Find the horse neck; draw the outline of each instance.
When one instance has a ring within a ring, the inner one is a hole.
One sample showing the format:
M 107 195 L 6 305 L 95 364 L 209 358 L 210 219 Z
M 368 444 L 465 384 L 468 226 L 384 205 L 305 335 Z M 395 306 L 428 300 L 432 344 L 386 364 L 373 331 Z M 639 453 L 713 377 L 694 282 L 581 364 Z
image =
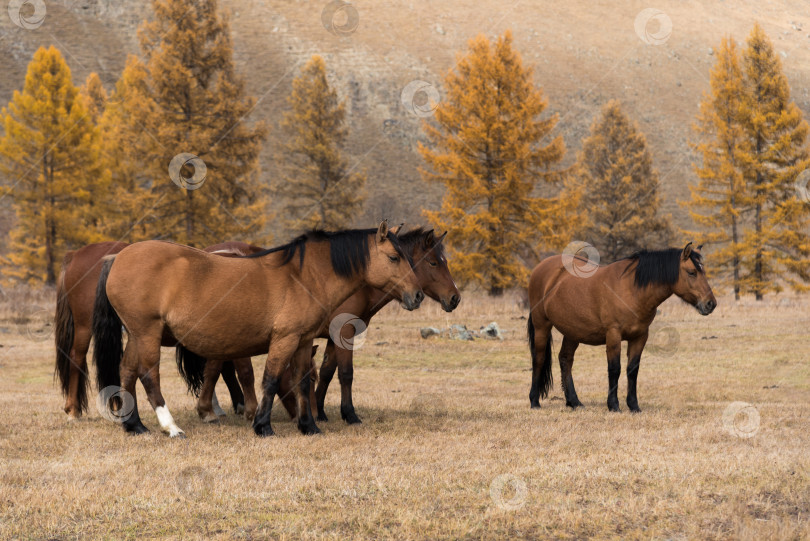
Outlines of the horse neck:
M 367 302 L 366 311 L 370 317 L 374 315 L 390 302 L 396 298 L 393 295 L 382 290 L 368 286 L 369 291 L 367 297 Z
M 661 284 L 650 284 L 642 290 L 638 298 L 639 307 L 641 311 L 646 313 L 651 316 L 655 315 L 657 307 L 661 304 L 673 294 L 673 290 L 671 285 Z
M 349 277 L 339 276 L 334 270 L 331 263 L 330 242 L 309 242 L 306 247 L 304 263 L 300 273 L 300 280 L 303 285 L 325 310 L 330 314 L 352 295 L 364 286 L 365 272 L 358 272 Z M 297 261 L 297 253 L 292 260 Z

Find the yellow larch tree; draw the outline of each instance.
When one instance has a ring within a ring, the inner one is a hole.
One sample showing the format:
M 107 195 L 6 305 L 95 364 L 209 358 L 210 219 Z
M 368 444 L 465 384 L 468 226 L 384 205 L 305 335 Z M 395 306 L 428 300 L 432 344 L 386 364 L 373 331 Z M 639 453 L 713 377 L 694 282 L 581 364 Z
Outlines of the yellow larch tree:
M 237 74 L 234 66 L 229 21 L 219 10 L 217 0 L 153 0 L 154 18 L 139 28 L 139 37 L 148 77 L 149 96 L 153 103 L 146 118 L 131 117 L 128 128 L 136 132 L 144 129 L 152 143 L 145 154 L 130 156 L 129 164 L 141 158 L 148 178 L 150 219 L 144 223 L 151 237 L 166 238 L 199 247 L 230 239 L 244 239 L 258 243 L 265 242 L 264 225 L 267 218 L 267 188 L 259 179 L 259 152 L 267 131 L 263 124 L 248 125 L 247 118 L 254 108 L 256 100 L 246 95 L 243 79 Z M 192 155 L 200 159 L 181 159 L 182 169 L 172 180 L 168 167 L 178 155 Z M 185 180 L 198 173 L 192 190 Z
M 736 300 L 740 298 L 743 274 L 741 253 L 746 216 L 752 207 L 741 168 L 740 152 L 750 152 L 750 142 L 743 130 L 741 122 L 741 108 L 745 96 L 744 77 L 738 45 L 730 36 L 723 39 L 717 51 L 716 62 L 710 73 L 710 93 L 704 96 L 696 123 L 693 127 L 698 139 L 694 146 L 701 158 L 701 163 L 692 165 L 699 182 L 695 185 L 690 185 L 691 199 L 682 203 L 689 207 L 691 219 L 701 228 L 688 234 L 699 244 L 708 243 L 707 267 L 722 283 L 732 287 Z
M 669 218 L 660 214 L 659 178 L 652 161 L 645 137 L 636 124 L 624 112 L 619 101 L 613 99 L 603 107 L 599 117 L 592 124 L 589 136 L 585 138 L 577 161 L 578 181 L 583 193 L 577 214 L 583 219 L 584 227 L 578 228 L 577 235 L 597 248 L 602 262 L 610 263 L 644 248 L 655 249 L 667 246 L 671 231 Z
M 783 282 L 797 290 L 808 290 L 807 282 L 810 278 L 810 238 L 807 233 L 810 219 L 810 204 L 799 197 L 794 184 L 799 174 L 810 167 L 810 160 L 806 143 L 808 128 L 801 111 L 790 98 L 790 87 L 772 43 L 760 25 L 756 23 L 749 37 L 743 57 L 745 76 L 745 95 L 741 108 L 741 123 L 749 144 L 740 149 L 737 154 L 742 164 L 741 168 L 752 201 L 753 224 L 744 237 L 741 255 L 747 274 L 742 280 L 742 286 L 760 301 L 767 291 L 780 291 Z
M 11 233 L 10 252 L 3 261 L 3 273 L 8 277 L 33 283 L 41 281 L 54 285 L 65 251 L 103 238 L 96 225 L 97 217 L 93 211 L 93 202 L 109 197 L 109 174 L 102 165 L 100 136 L 78 88 L 72 83 L 71 72 L 60 52 L 53 46 L 37 50 L 28 68 L 23 90 L 14 92 L 11 102 L 2 111 L 3 134 L 0 140 L 0 167 L 4 176 L 3 194 L 11 198 L 17 221 Z
M 293 90 L 288 99 L 291 110 L 286 113 L 282 125 L 286 141 L 282 146 L 284 155 L 289 157 L 286 173 L 274 189 L 275 193 L 284 198 L 283 216 L 288 230 L 299 231 L 313 228 L 338 229 L 347 227 L 362 209 L 365 199 L 366 173 L 351 170 L 341 152 L 347 136 L 344 104 L 339 102 L 336 90 L 330 87 L 323 58 L 315 54 L 303 68 L 301 74 L 292 81 Z
M 540 197 L 535 194 L 541 182 L 558 181 L 561 175 L 549 169 L 564 157 L 565 147 L 561 136 L 554 137 L 544 146 L 543 139 L 550 135 L 557 121 L 557 116 L 540 118 L 548 106 L 540 89 L 533 84 L 533 71 L 524 65 L 518 52 L 513 49 L 511 32 L 507 32 L 493 44 L 482 34 L 471 40 L 467 54 L 459 58 L 456 67 L 447 73 L 444 82 L 444 97 L 435 107 L 435 122 L 425 121 L 424 127 L 429 143 L 418 148 L 428 167 L 422 172 L 424 180 L 441 183 L 446 187 L 440 210 L 425 212 L 426 217 L 440 230 L 449 232 L 447 241 L 455 275 L 464 283 L 481 285 L 492 295 L 499 295 L 507 288 L 525 284 L 529 271 L 519 254 L 540 249 L 558 248 L 566 242 L 569 212 L 576 204 L 575 197 Z

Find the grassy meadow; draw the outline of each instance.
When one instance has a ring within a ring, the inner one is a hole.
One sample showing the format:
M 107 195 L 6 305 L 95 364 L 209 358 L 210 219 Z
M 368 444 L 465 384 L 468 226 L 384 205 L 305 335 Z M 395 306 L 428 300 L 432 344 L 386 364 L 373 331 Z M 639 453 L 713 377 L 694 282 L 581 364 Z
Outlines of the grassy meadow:
M 577 539 L 810 539 L 810 344 L 807 339 L 810 299 L 787 296 L 737 303 L 724 295 L 716 312 L 705 318 L 675 298 L 663 304 L 638 375 L 641 414 L 629 414 L 625 405 L 626 381 L 622 375 L 619 392 L 623 413 L 611 414 L 606 410 L 607 374 L 604 348 L 580 346 L 573 373 L 584 410 L 566 410 L 554 362 L 555 387 L 540 411 L 529 409 L 530 363 L 525 338 L 526 315 L 511 294 L 499 299 L 468 293 L 454 314 L 445 314 L 434 302 L 411 314 L 391 305 L 373 320 L 364 344 L 355 354 L 354 402 L 363 425 L 347 426 L 340 419 L 338 378 L 331 386 L 321 436 L 303 437 L 277 404 L 273 417 L 277 437 L 255 438 L 246 421 L 232 413 L 223 383 L 217 389 L 228 415 L 218 426 L 201 423 L 175 369 L 172 350 L 165 350 L 161 370 L 163 393 L 186 439 L 174 440 L 163 434 L 139 384 L 140 414 L 152 433 L 134 438 L 100 416 L 92 399 L 90 415 L 70 423 L 62 410 L 63 400 L 53 382 L 52 293 L 6 292 L 0 313 L 0 539 L 347 539 L 469 539 L 534 538 Z M 504 340 L 455 341 L 442 337 L 420 338 L 419 327 L 462 323 L 475 330 L 495 320 L 505 332 Z M 254 358 L 258 380 L 263 359 Z M 561 341 L 555 334 L 555 355 Z

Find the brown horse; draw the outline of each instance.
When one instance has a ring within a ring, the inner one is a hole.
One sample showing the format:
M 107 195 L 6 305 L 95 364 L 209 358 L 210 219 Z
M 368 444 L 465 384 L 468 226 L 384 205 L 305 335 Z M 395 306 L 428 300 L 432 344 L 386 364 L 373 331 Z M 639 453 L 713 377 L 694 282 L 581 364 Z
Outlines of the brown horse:
M 126 431 L 140 433 L 147 430 L 140 420 L 134 393 L 136 378 L 140 378 L 163 430 L 173 437 L 183 435 L 170 413 L 160 390 L 159 371 L 160 347 L 162 343 L 182 344 L 188 350 L 207 359 L 230 359 L 268 353 L 263 380 L 264 396 L 252 426 L 257 435 L 273 435 L 270 420 L 272 405 L 285 369 L 292 361 L 298 383 L 298 427 L 305 435 L 319 432 L 312 416 L 309 401 L 309 377 L 301 377 L 311 366 L 312 341 L 324 318 L 365 284 L 396 291 L 408 310 L 417 308 L 424 296 L 398 240 L 384 221 L 377 229 L 330 232 L 312 231 L 285 245 L 242 258 L 221 258 L 196 249 L 165 242 L 147 241 L 131 245 L 103 264 L 97 291 L 93 325 L 99 389 L 122 386 L 133 403 L 122 423 Z M 129 339 L 121 362 L 122 324 L 126 327 Z
M 621 341 L 628 340 L 628 357 L 627 374 L 628 384 L 627 405 L 632 412 L 639 412 L 636 385 L 641 355 L 658 306 L 673 294 L 695 307 L 702 316 L 710 314 L 717 304 L 705 274 L 700 253 L 689 242 L 683 250 L 676 248 L 654 251 L 642 251 L 602 268 L 590 267 L 591 263 L 574 256 L 554 256 L 544 260 L 533 270 L 529 284 L 530 316 L 528 322 L 528 335 L 533 367 L 532 384 L 529 397 L 532 408 L 540 408 L 540 396 L 545 398 L 552 383 L 551 364 L 551 328 L 556 328 L 564 337 L 559 356 L 562 383 L 567 405 L 572 408 L 582 406 L 575 391 L 572 373 L 574 354 L 579 344 L 606 345 L 607 353 L 609 387 L 607 404 L 610 411 L 620 411 L 617 390 L 620 373 Z
M 337 368 L 341 389 L 341 416 L 349 424 L 362 422 L 355 411 L 352 401 L 351 389 L 353 378 L 353 349 L 351 345 L 359 326 L 366 329 L 372 317 L 391 301 L 398 300 L 396 294 L 366 285 L 349 298 L 324 321 L 317 337 L 328 339 L 317 388 L 313 395 L 317 408 L 317 420 L 328 421 L 324 411 L 324 400 L 328 386 Z M 433 230 L 419 228 L 397 235 L 403 250 L 414 262 L 413 269 L 421 288 L 427 296 L 441 303 L 444 310 L 450 312 L 457 307 L 460 301 L 460 294 L 450 274 L 444 254 L 442 242 L 446 234 L 436 238 Z M 210 359 L 205 365 L 204 382 L 201 389 L 197 409 L 201 418 L 209 423 L 219 420 L 212 409 L 212 398 L 221 363 Z M 297 415 L 293 379 L 289 368 L 280 385 L 279 398 L 292 419 Z M 345 315 L 350 317 L 344 326 L 330 329 L 330 323 Z M 233 360 L 239 371 L 245 365 L 251 368 L 250 359 Z M 338 337 L 340 344 L 336 345 L 330 333 Z
M 89 385 L 87 359 L 92 331 L 92 315 L 102 260 L 105 256 L 117 254 L 130 244 L 122 242 L 103 242 L 88 245 L 65 254 L 61 271 L 57 284 L 57 297 L 55 319 L 56 368 L 55 376 L 59 381 L 62 392 L 66 399 L 64 410 L 70 419 L 80 418 L 83 412 L 87 410 L 87 393 Z M 236 377 L 233 363 L 224 363 L 222 374 L 230 392 L 234 409 L 238 413 L 244 409 L 245 400 Z M 239 242 L 228 242 L 208 247 L 205 251 L 226 255 L 230 254 L 243 255 L 259 252 L 262 248 Z

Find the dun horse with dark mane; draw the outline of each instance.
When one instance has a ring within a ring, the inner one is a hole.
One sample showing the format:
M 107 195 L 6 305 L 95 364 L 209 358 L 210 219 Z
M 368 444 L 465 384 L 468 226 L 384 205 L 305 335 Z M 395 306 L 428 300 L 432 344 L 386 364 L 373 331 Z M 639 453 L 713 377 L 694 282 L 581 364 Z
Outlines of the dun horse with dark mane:
M 673 294 L 695 307 L 701 315 L 709 315 L 718 305 L 706 278 L 700 253 L 689 242 L 683 250 L 677 248 L 655 251 L 643 251 L 604 267 L 583 270 L 578 274 L 572 265 L 582 266 L 591 264 L 573 256 L 554 256 L 542 261 L 532 272 L 529 285 L 530 316 L 528 322 L 528 335 L 533 368 L 532 383 L 529 397 L 532 408 L 540 408 L 540 397 L 546 397 L 552 382 L 551 366 L 552 362 L 551 331 L 553 326 L 563 334 L 563 341 L 559 355 L 561 378 L 567 406 L 574 408 L 582 406 L 575 391 L 572 373 L 574 354 L 579 344 L 606 345 L 609 383 L 607 404 L 610 411 L 620 411 L 617 390 L 620 373 L 621 341 L 628 340 L 627 374 L 628 384 L 627 404 L 631 411 L 639 412 L 636 389 L 640 360 L 657 307 Z
M 409 310 L 417 308 L 424 296 L 398 240 L 384 221 L 377 229 L 306 233 L 289 244 L 243 258 L 221 258 L 196 249 L 165 242 L 149 241 L 131 245 L 103 265 L 97 291 L 93 325 L 99 389 L 121 385 L 134 400 L 136 378 L 140 378 L 163 430 L 175 437 L 183 434 L 171 415 L 160 390 L 159 373 L 160 348 L 162 343 L 180 344 L 197 355 L 210 359 L 231 359 L 268 353 L 263 380 L 264 396 L 253 423 L 254 431 L 262 437 L 273 434 L 270 422 L 271 407 L 284 371 L 291 361 L 298 384 L 298 427 L 305 435 L 319 432 L 312 416 L 309 401 L 310 378 L 304 376 L 311 366 L 312 342 L 324 319 L 351 295 L 366 284 L 393 292 Z M 147 431 L 140 419 L 136 404 L 123 423 L 125 430 L 137 433 Z M 129 337 L 122 361 L 122 323 Z

